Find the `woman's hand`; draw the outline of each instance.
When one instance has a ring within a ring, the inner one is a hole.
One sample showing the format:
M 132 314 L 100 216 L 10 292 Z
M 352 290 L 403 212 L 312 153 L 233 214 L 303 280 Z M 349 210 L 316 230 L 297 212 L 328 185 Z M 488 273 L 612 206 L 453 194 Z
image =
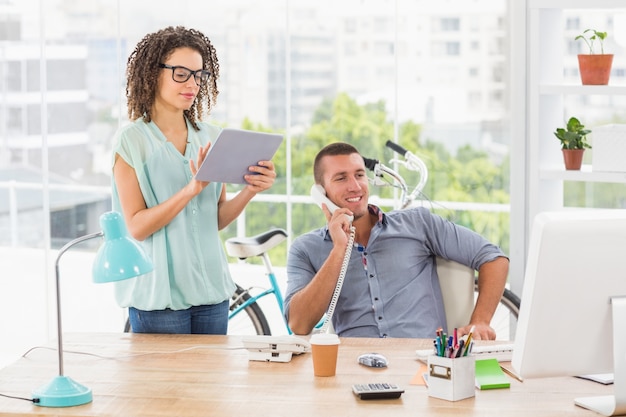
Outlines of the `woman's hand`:
M 274 183 L 276 176 L 275 168 L 272 161 L 260 161 L 258 166 L 250 166 L 248 169 L 256 174 L 248 174 L 243 177 L 248 182 L 247 188 L 254 193 L 258 193 L 269 189 Z
M 199 167 L 200 167 L 206 156 L 211 145 L 211 141 L 205 146 L 199 148 L 196 163 L 190 158 L 190 169 L 192 174 L 192 178 L 187 186 L 190 192 L 194 195 L 198 195 L 210 182 L 208 181 L 204 181 L 196 180 L 195 176 Z

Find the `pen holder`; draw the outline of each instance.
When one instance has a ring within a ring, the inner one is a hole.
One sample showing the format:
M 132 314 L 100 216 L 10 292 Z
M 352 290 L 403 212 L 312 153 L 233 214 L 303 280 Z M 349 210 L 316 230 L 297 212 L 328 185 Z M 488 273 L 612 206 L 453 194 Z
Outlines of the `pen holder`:
M 475 396 L 475 357 L 472 355 L 456 358 L 450 358 L 431 355 L 428 359 L 428 395 L 432 397 L 438 398 L 450 401 L 456 401 L 461 400 Z

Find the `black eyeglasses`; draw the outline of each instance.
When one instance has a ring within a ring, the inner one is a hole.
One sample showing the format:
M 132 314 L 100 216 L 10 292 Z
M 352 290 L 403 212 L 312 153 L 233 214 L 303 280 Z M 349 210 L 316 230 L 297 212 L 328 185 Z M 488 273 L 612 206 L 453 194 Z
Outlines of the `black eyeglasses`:
M 206 82 L 210 76 L 210 71 L 200 69 L 200 70 L 193 71 L 183 66 L 173 66 L 161 63 L 158 68 L 171 69 L 172 71 L 172 78 L 175 82 L 182 83 L 187 82 L 193 74 L 196 84 L 199 86 Z

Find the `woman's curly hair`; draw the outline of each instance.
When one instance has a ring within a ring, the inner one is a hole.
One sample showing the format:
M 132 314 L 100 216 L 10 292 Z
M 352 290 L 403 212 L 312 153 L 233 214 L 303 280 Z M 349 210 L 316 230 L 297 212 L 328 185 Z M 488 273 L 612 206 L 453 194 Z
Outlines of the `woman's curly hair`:
M 127 78 L 126 92 L 128 113 L 130 120 L 135 120 L 142 116 L 147 123 L 152 120 L 151 110 L 154 103 L 160 70 L 159 64 L 164 63 L 177 48 L 188 47 L 198 52 L 202 56 L 203 68 L 211 73 L 209 80 L 201 85 L 193 105 L 189 109 L 184 111 L 185 116 L 196 130 L 200 129 L 195 121 L 202 120 L 204 113 L 208 114 L 215 104 L 219 91 L 217 87 L 217 80 L 219 76 L 219 66 L 215 48 L 207 37 L 198 30 L 178 26 L 174 27 L 170 26 L 145 36 L 137 45 L 128 59 L 126 72 Z

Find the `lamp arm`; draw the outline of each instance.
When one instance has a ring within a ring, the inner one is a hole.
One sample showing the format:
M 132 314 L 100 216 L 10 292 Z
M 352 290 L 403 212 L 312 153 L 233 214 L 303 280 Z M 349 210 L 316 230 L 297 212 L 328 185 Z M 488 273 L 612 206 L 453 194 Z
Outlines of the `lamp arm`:
M 100 231 L 77 238 L 67 243 L 60 249 L 55 262 L 56 286 L 57 321 L 57 326 L 59 369 L 59 376 L 63 376 L 63 359 L 62 336 L 61 311 L 60 292 L 60 283 L 59 262 L 63 254 L 69 249 L 77 244 L 81 243 L 81 242 L 95 238 L 104 236 L 104 232 Z

